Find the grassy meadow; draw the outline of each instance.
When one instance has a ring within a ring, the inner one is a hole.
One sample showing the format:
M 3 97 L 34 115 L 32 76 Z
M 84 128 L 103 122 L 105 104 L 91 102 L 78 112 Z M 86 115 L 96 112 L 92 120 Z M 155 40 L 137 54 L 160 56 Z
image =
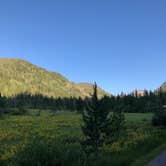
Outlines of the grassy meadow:
M 122 137 L 116 142 L 111 145 L 106 145 L 99 151 L 101 151 L 98 162 L 94 161 L 92 156 L 87 157 L 83 154 L 80 143 L 84 139 L 81 130 L 81 115 L 74 112 L 57 112 L 49 111 L 29 110 L 28 115 L 5 115 L 0 118 L 0 165 L 15 165 L 19 166 L 23 165 L 27 166 L 32 164 L 37 166 L 44 165 L 78 165 L 82 165 L 86 166 L 93 165 L 106 165 L 125 166 L 134 165 L 132 166 L 147 164 L 146 155 L 151 153 L 166 143 L 166 130 L 163 128 L 155 128 L 151 126 L 152 113 L 125 113 L 126 125 L 126 131 Z M 148 160 L 155 156 L 148 157 Z M 45 156 L 40 158 L 41 155 Z M 44 161 L 39 162 L 40 160 Z

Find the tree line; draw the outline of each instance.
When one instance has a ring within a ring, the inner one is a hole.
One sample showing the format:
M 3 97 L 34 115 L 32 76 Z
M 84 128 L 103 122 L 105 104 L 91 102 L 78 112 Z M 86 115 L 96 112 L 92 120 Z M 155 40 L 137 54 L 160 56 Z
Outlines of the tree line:
M 9 97 L 1 96 L 0 94 L 0 108 L 17 108 L 22 107 L 34 109 L 50 109 L 59 111 L 63 110 L 72 111 L 76 111 L 81 112 L 86 109 L 88 109 L 87 107 L 87 103 L 91 101 L 93 99 L 89 97 L 84 98 L 78 97 L 80 98 L 72 97 L 60 98 L 62 97 L 56 98 L 44 96 L 40 94 L 35 94 L 35 95 L 27 93 L 23 93 L 15 96 Z M 122 93 L 121 95 L 113 96 L 105 96 L 99 99 L 100 100 L 105 103 L 105 108 L 106 106 L 108 110 L 112 112 L 120 110 L 123 112 L 154 112 L 159 109 L 164 105 L 166 105 L 166 93 L 165 93 L 161 91 L 156 92 L 146 91 L 144 96 L 138 96 L 134 94 L 130 94 L 126 95 Z

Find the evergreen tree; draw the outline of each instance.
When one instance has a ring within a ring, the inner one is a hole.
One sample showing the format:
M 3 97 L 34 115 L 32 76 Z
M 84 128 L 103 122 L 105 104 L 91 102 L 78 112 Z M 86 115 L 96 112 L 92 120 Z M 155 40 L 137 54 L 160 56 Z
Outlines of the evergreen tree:
M 4 109 L 6 106 L 6 98 L 1 96 L 1 93 L 0 96 L 0 116 L 3 115 L 4 111 Z
M 84 109 L 84 102 L 82 98 L 80 96 L 76 101 L 76 108 L 78 112 L 82 112 Z
M 86 152 L 88 153 L 93 152 L 95 155 L 96 159 L 97 159 L 99 152 L 99 147 L 101 147 L 105 141 L 105 137 L 104 128 L 106 128 L 108 124 L 109 120 L 108 116 L 110 111 L 102 109 L 102 104 L 98 98 L 97 95 L 97 86 L 95 82 L 94 89 L 94 90 L 91 101 L 87 103 L 87 111 L 86 109 L 83 113 L 83 120 L 84 124 L 82 128 L 83 133 L 85 137 L 85 139 L 82 144 L 85 151 Z

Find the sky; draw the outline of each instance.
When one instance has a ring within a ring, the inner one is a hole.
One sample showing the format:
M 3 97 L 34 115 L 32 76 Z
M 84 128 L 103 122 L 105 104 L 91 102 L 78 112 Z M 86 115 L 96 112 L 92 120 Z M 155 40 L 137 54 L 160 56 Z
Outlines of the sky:
M 0 0 L 0 57 L 16 58 L 20 58 L 47 69 L 47 70 L 59 72 L 70 80 L 76 82 L 90 82 L 92 83 L 96 81 L 99 86 L 113 94 L 117 94 L 123 92 L 128 93 L 135 89 L 144 89 L 153 90 L 159 87 L 166 79 L 165 73 L 166 71 L 166 0 L 69 0 Z

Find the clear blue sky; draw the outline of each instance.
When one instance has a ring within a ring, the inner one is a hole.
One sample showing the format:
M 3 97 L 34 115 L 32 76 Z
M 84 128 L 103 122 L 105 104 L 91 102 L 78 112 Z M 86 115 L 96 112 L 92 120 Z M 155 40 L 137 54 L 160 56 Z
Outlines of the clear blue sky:
M 160 86 L 162 82 L 166 81 L 166 0 L 0 0 L 0 57 L 15 57 L 25 59 L 35 64 L 50 70 L 59 72 L 71 80 L 77 82 L 96 82 L 103 88 L 114 94 L 120 93 L 122 91 L 129 92 L 136 88 L 141 89 L 147 88 L 152 90 Z

